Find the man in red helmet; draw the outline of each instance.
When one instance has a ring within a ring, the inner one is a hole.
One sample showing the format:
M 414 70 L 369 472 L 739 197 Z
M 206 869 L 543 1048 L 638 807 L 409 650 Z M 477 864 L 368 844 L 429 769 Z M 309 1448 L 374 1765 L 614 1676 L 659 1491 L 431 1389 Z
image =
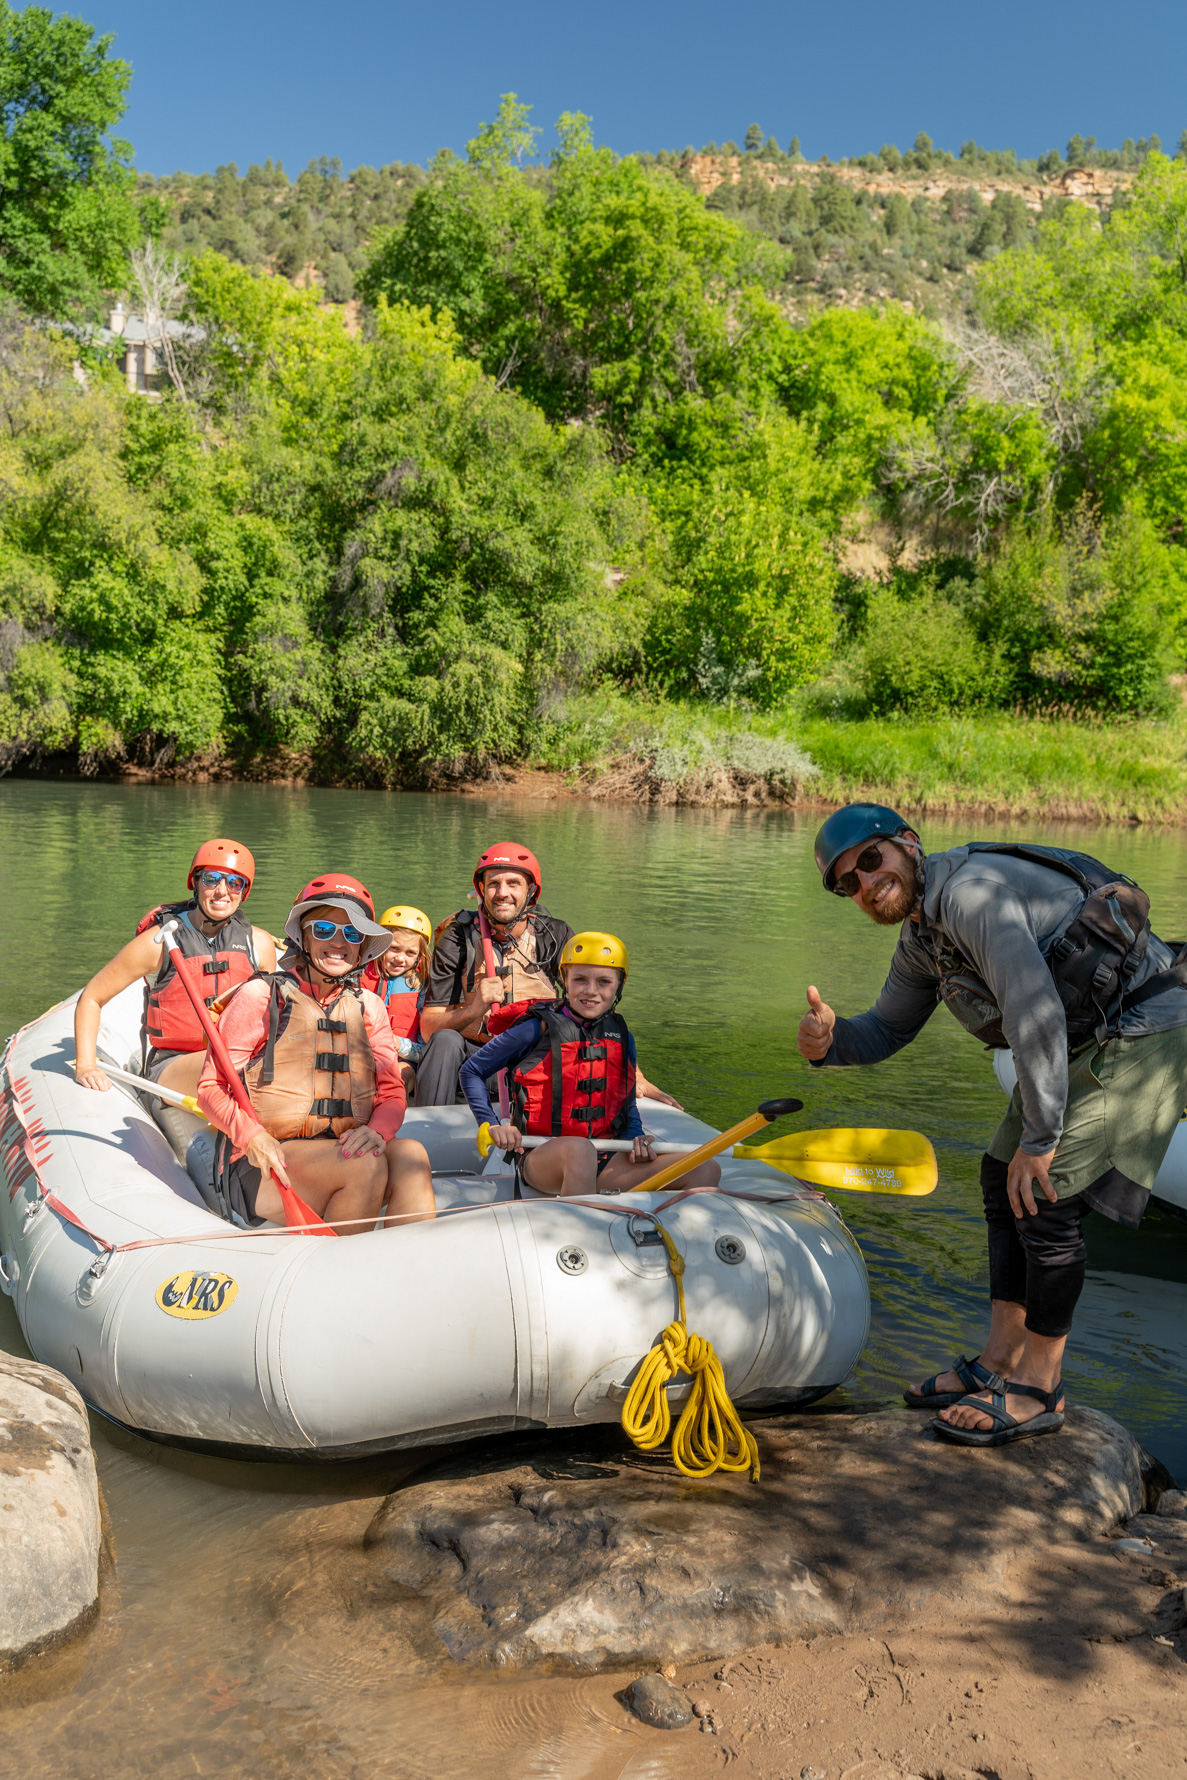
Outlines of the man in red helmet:
M 217 838 L 203 843 L 196 851 L 186 880 L 191 899 L 153 908 L 140 921 L 134 938 L 82 989 L 75 1011 L 76 1078 L 89 1088 L 104 1092 L 111 1084 L 97 1060 L 96 1048 L 103 1005 L 141 976 L 145 982 L 144 1048 L 141 1069 L 147 1077 L 181 1093 L 195 1094 L 207 1040 L 160 933 L 164 922 L 176 922 L 175 938 L 186 964 L 207 1005 L 256 973 L 276 969 L 275 947 L 270 933 L 253 925 L 242 911 L 254 881 L 255 863 L 249 849 L 231 839 Z
M 429 1042 L 417 1068 L 415 1105 L 426 1106 L 465 1102 L 459 1079 L 461 1066 L 508 1021 L 508 1010 L 557 999 L 560 987 L 559 964 L 564 947 L 575 931 L 541 905 L 542 875 L 537 856 L 519 842 L 498 842 L 485 849 L 472 878 L 490 931 L 496 976 L 487 976 L 478 911 L 461 909 L 438 928 L 425 1005 L 421 1015 L 421 1036 Z M 636 1094 L 674 1106 L 680 1104 L 646 1080 L 640 1068 L 636 1080 Z
M 421 1034 L 429 1042 L 417 1070 L 416 1105 L 452 1104 L 462 1099 L 459 1084 L 460 1067 L 491 1036 L 488 1026 L 489 1010 L 495 1005 L 556 999 L 558 958 L 574 930 L 541 905 L 542 874 L 536 855 L 518 842 L 499 842 L 485 849 L 472 878 L 488 924 L 497 975 L 487 977 L 478 911 L 460 909 L 438 929 L 425 1006 L 421 1015 Z

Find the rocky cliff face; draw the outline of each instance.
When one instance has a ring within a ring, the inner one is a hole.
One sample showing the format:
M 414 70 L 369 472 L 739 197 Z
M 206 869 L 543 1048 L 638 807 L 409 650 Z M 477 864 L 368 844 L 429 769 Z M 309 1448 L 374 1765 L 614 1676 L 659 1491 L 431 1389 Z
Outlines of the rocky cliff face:
M 738 185 L 744 176 L 759 180 L 771 190 L 813 180 L 826 172 L 854 190 L 888 196 L 895 193 L 934 200 L 975 190 L 986 205 L 998 194 L 1020 195 L 1028 208 L 1038 213 L 1044 202 L 1056 198 L 1073 198 L 1099 211 L 1110 206 L 1117 191 L 1130 187 L 1135 176 L 1132 172 L 1087 168 L 1069 168 L 1053 176 L 1015 179 L 978 177 L 957 167 L 938 168 L 928 173 L 871 173 L 862 168 L 807 162 L 782 165 L 743 155 L 718 155 L 698 154 L 681 161 L 681 169 L 706 196 L 724 184 Z

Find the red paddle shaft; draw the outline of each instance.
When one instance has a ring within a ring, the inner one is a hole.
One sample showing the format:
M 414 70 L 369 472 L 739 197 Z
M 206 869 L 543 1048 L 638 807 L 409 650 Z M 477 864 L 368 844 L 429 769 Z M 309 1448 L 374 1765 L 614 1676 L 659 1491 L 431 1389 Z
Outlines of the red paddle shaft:
M 191 981 L 185 967 L 187 962 L 172 936 L 175 924 L 171 923 L 161 928 L 162 939 L 197 1017 L 207 1037 L 208 1043 L 223 1075 L 227 1087 L 240 1109 L 252 1116 L 256 1116 L 247 1090 L 234 1067 L 224 1042 L 200 994 Z M 336 1236 L 337 1232 L 322 1220 L 291 1187 L 286 1185 L 272 1169 L 271 1174 L 280 1192 L 287 1226 L 307 1229 L 312 1233 Z
M 493 979 L 496 975 L 496 970 L 491 932 L 485 909 L 480 901 L 478 911 L 478 922 L 484 957 L 485 975 Z M 500 1121 L 505 1123 L 509 1115 L 509 1099 L 506 1081 L 506 1071 L 499 1071 L 497 1079 Z

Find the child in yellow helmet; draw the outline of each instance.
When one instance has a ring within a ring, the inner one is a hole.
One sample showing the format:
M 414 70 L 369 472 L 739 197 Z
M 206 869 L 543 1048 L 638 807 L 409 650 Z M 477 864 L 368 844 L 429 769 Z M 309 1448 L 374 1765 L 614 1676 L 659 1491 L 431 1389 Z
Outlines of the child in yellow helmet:
M 504 1033 L 492 1039 L 462 1066 L 461 1086 L 479 1125 L 489 1124 L 492 1143 L 515 1156 L 519 1177 L 537 1191 L 564 1196 L 628 1190 L 669 1164 L 655 1155 L 635 1104 L 637 1066 L 634 1040 L 617 1009 L 630 966 L 624 944 L 614 935 L 589 930 L 570 937 L 557 965 L 564 989 L 559 1003 L 536 1003 Z M 485 1084 L 501 1070 L 508 1071 L 513 1110 L 509 1122 L 499 1124 Z M 709 1160 L 684 1177 L 691 1185 L 715 1186 L 721 1176 L 717 1163 Z M 598 1149 L 598 1138 L 633 1138 L 631 1152 Z M 551 1140 L 525 1153 L 523 1135 L 545 1136 Z
M 423 1005 L 429 972 L 432 926 L 426 913 L 410 905 L 393 905 L 384 911 L 377 923 L 392 932 L 388 950 L 363 974 L 363 986 L 375 992 L 384 1003 L 395 1039 L 406 1089 L 411 1094 L 415 1084 L 415 1067 L 426 1047 L 420 1036 L 420 1012 Z

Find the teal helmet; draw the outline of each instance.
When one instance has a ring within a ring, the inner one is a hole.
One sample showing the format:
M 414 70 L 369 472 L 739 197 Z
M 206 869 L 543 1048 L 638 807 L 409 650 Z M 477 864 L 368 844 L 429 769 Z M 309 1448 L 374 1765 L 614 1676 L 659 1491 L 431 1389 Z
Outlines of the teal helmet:
M 914 832 L 901 815 L 887 806 L 863 802 L 845 805 L 831 814 L 819 830 L 814 845 L 815 860 L 826 890 L 835 893 L 834 868 L 838 859 L 852 847 L 864 841 L 881 837 L 891 839 L 907 832 Z

